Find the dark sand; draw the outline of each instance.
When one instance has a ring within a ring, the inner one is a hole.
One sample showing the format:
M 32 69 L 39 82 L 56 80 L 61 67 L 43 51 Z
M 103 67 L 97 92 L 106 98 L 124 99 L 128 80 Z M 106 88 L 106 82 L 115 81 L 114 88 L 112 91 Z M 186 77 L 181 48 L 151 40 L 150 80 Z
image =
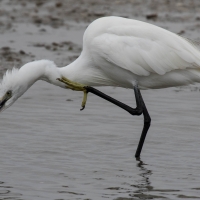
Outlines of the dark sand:
M 62 1 L 45 0 L 41 1 L 37 0 L 33 0 L 29 2 L 25 0 L 17 0 L 13 1 L 3 0 L 0 3 L 0 45 L 0 61 L 1 73 L 7 68 L 15 66 L 19 67 L 29 61 L 44 58 L 52 59 L 59 65 L 66 65 L 75 59 L 79 55 L 82 48 L 81 42 L 83 32 L 90 22 L 100 17 L 114 15 L 141 20 L 158 25 L 169 30 L 195 40 L 199 40 L 200 24 L 200 1 L 196 0 L 174 1 L 167 0 L 163 1 L 157 0 L 125 0 L 121 1 L 117 0 L 109 1 L 103 0 L 99 1 L 91 0 L 82 0 L 76 1 L 72 0 Z M 68 30 L 81 32 L 78 34 L 74 34 L 74 42 L 67 34 Z

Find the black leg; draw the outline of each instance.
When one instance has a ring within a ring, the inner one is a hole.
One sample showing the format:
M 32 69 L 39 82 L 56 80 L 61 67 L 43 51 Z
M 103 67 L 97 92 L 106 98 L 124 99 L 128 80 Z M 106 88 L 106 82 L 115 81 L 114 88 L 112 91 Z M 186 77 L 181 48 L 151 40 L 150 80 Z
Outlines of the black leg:
M 150 116 L 146 108 L 145 104 L 141 95 L 140 90 L 138 90 L 139 92 L 140 98 L 142 103 L 143 111 L 144 120 L 144 124 L 142 132 L 140 139 L 135 155 L 136 158 L 139 158 L 140 156 L 140 152 L 141 154 L 142 149 L 146 136 L 147 133 L 150 126 L 151 120 Z
M 120 107 L 128 112 L 132 115 L 141 115 L 143 112 L 144 120 L 144 124 L 143 129 L 139 143 L 137 149 L 135 156 L 136 158 L 140 157 L 140 155 L 145 139 L 147 133 L 150 126 L 151 119 L 149 115 L 142 97 L 140 91 L 137 86 L 134 87 L 134 91 L 136 100 L 136 108 L 133 108 L 111 97 L 107 95 L 92 87 L 88 86 L 84 88 L 88 89 L 87 90 L 87 92 L 90 92 L 112 103 Z

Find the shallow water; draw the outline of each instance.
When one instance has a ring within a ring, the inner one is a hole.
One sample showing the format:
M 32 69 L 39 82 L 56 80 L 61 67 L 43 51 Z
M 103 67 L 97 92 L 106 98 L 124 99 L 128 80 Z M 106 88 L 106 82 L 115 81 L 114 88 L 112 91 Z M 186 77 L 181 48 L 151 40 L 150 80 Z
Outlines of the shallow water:
M 41 81 L 37 83 L 18 101 L 10 108 L 1 115 L 0 125 L 1 129 L 0 153 L 0 199 L 81 199 L 115 199 L 119 200 L 132 199 L 191 199 L 200 198 L 199 151 L 200 138 L 199 133 L 199 112 L 200 108 L 199 101 L 200 96 L 199 92 L 188 89 L 177 90 L 173 89 L 143 91 L 142 93 L 152 118 L 152 125 L 148 133 L 141 156 L 141 160 L 135 160 L 134 155 L 142 128 L 142 117 L 132 116 L 111 104 L 91 94 L 90 93 L 85 111 L 79 111 L 82 97 L 82 92 L 65 91 Z M 135 106 L 133 91 L 119 88 L 101 88 L 101 90 L 126 103 Z

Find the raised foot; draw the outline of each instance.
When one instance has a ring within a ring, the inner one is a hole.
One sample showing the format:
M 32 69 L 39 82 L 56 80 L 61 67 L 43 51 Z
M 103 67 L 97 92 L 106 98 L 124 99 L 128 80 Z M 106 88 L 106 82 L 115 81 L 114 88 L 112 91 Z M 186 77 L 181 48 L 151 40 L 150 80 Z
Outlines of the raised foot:
M 87 95 L 88 93 L 86 87 L 88 87 L 84 85 L 76 82 L 74 82 L 64 77 L 59 78 L 57 80 L 66 84 L 66 88 L 67 88 L 77 91 L 83 91 L 84 94 L 83 99 L 81 107 L 82 106 L 83 107 L 79 110 L 83 110 L 85 107 L 87 99 Z

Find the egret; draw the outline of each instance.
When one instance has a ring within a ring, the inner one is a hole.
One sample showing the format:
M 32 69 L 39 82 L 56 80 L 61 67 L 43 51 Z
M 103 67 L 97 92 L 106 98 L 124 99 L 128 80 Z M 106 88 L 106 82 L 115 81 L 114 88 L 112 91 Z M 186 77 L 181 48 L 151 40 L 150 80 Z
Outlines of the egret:
M 67 66 L 58 68 L 53 61 L 45 60 L 34 61 L 26 64 L 19 69 L 15 68 L 5 73 L 0 85 L 0 111 L 4 110 L 10 106 L 34 84 L 38 80 L 43 80 L 60 87 L 84 92 L 82 105 L 82 109 L 85 107 L 88 91 L 120 107 L 128 112 L 132 115 L 144 115 L 144 124 L 142 132 L 135 156 L 139 158 L 146 135 L 149 128 L 151 120 L 139 89 L 155 89 L 187 85 L 200 82 L 200 52 L 195 43 L 176 34 L 151 24 L 140 21 L 113 16 L 100 18 L 91 23 L 86 30 L 83 37 L 83 49 L 79 57 L 73 62 Z M 114 86 L 133 89 L 136 101 L 136 108 L 130 107 L 97 90 L 92 86 Z

